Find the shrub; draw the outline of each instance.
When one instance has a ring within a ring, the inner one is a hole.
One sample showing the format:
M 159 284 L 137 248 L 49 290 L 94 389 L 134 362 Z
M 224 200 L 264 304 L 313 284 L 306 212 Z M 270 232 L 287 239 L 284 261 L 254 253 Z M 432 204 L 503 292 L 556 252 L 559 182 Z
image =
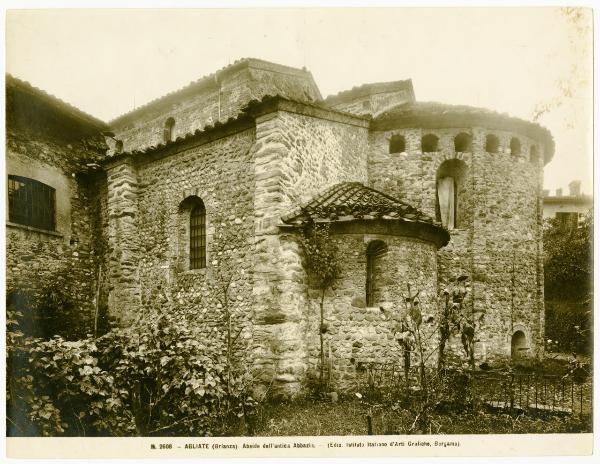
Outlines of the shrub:
M 19 324 L 20 330 L 28 336 L 49 339 L 56 335 L 66 339 L 73 340 L 84 338 L 93 331 L 93 323 L 91 315 L 80 307 L 76 302 L 74 296 L 81 292 L 77 284 L 77 279 L 73 277 L 70 271 L 64 268 L 60 268 L 41 282 L 36 282 L 36 286 L 21 284 L 21 288 L 9 288 L 7 292 L 6 304 Z
M 59 336 L 46 340 L 26 336 L 19 330 L 18 315 L 11 311 L 7 320 L 7 427 L 8 435 L 39 436 L 79 436 L 92 435 L 127 436 L 186 435 L 203 436 L 229 434 L 243 420 L 252 415 L 256 403 L 251 396 L 252 378 L 241 363 L 234 365 L 228 362 L 227 347 L 219 335 L 207 342 L 194 326 L 177 318 L 156 311 L 126 329 L 114 329 L 102 337 L 68 341 Z

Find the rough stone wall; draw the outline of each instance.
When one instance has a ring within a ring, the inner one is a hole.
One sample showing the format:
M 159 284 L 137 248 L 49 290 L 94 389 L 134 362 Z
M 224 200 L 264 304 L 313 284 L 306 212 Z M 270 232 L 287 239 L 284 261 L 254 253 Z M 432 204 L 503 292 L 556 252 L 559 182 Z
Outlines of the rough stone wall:
M 412 294 L 419 291 L 419 299 L 424 318 L 435 317 L 437 310 L 437 265 L 436 248 L 434 244 L 400 236 L 360 234 L 333 235 L 341 270 L 340 275 L 331 290 L 327 291 L 324 301 L 325 322 L 327 329 L 324 339 L 326 362 L 332 369 L 329 374 L 332 388 L 346 390 L 353 388 L 357 381 L 357 367 L 369 362 L 402 364 L 402 352 L 394 336 L 394 327 L 406 312 L 404 299 L 408 294 L 408 283 Z M 309 310 L 305 337 L 308 346 L 311 374 L 318 377 L 319 356 L 320 290 L 310 289 Z M 368 244 L 375 239 L 387 243 L 387 252 L 379 260 L 379 269 L 374 282 L 381 290 L 381 296 L 373 307 L 366 307 L 365 293 L 366 275 L 366 252 Z M 423 323 L 423 329 L 426 334 L 434 325 Z
M 307 304 L 305 275 L 297 242 L 292 235 L 280 232 L 278 225 L 281 217 L 303 202 L 307 201 L 330 186 L 343 181 L 366 181 L 367 124 L 358 120 L 352 125 L 290 112 L 279 111 L 257 118 L 255 165 L 256 192 L 254 207 L 257 247 L 254 257 L 254 312 L 255 316 L 253 356 L 262 372 L 265 382 L 275 381 L 275 388 L 292 395 L 300 391 L 306 370 L 308 355 L 305 341 Z
M 110 313 L 123 322 L 138 316 L 146 307 L 163 305 L 207 329 L 207 337 L 216 336 L 224 307 L 219 301 L 224 283 L 231 281 L 228 292 L 229 310 L 236 314 L 236 322 L 248 328 L 241 337 L 247 341 L 251 335 L 247 320 L 252 317 L 252 301 L 253 209 L 254 187 L 252 163 L 254 136 L 254 129 L 248 129 L 214 141 L 186 148 L 181 151 L 145 161 L 123 162 L 111 167 L 108 175 L 109 247 L 111 251 L 110 275 L 111 281 Z M 189 216 L 181 207 L 183 200 L 192 196 L 200 198 L 206 207 L 207 268 L 189 270 L 181 256 L 187 256 L 188 238 L 178 232 L 189 226 Z
M 98 159 L 99 154 L 86 143 L 67 142 L 38 133 L 7 127 L 6 175 L 12 174 L 21 175 L 41 181 L 54 188 L 64 190 L 64 195 L 57 194 L 56 213 L 63 211 L 62 216 L 58 219 L 56 232 L 41 230 L 17 224 L 8 223 L 6 227 L 6 286 L 7 294 L 16 289 L 22 289 L 37 295 L 42 287 L 51 286 L 60 276 L 68 280 L 68 297 L 81 314 L 82 325 L 92 329 L 96 303 L 97 281 L 97 265 L 99 252 L 93 239 L 93 216 L 91 210 L 91 200 L 95 194 L 94 186 L 89 184 L 86 164 Z M 8 198 L 6 207 L 8 221 Z
M 113 123 L 112 128 L 115 134 L 115 139 L 123 141 L 123 151 L 127 152 L 159 144 L 164 142 L 163 130 L 167 119 L 171 117 L 175 119 L 172 140 L 181 137 L 219 121 L 223 122 L 238 115 L 246 104 L 252 100 L 259 100 L 266 95 L 281 95 L 291 99 L 306 101 L 313 101 L 319 97 L 310 78 L 304 72 L 287 73 L 277 72 L 273 70 L 250 67 L 244 67 L 237 71 L 229 73 L 221 79 L 210 83 L 188 95 L 184 95 L 177 102 L 167 107 L 159 102 L 151 105 L 134 118 L 130 117 L 119 118 Z
M 109 246 L 108 250 L 110 288 L 108 296 L 108 304 L 111 312 L 110 316 L 125 323 L 133 321 L 140 306 L 140 281 L 139 277 L 140 237 L 138 227 L 138 181 L 136 168 L 131 158 L 125 158 L 107 165 L 107 186 L 108 240 Z
M 542 164 L 529 161 L 530 147 L 536 145 L 541 155 L 542 147 L 534 141 L 518 134 L 478 128 L 418 129 L 408 128 L 391 131 L 372 133 L 369 166 L 369 177 L 371 186 L 403 199 L 433 217 L 436 215 L 436 174 L 439 166 L 446 160 L 457 158 L 467 165 L 463 208 L 469 210 L 467 225 L 451 231 L 451 242 L 439 251 L 440 285 L 445 285 L 450 277 L 464 272 L 472 279 L 472 288 L 467 302 L 481 327 L 475 352 L 479 358 L 491 358 L 510 354 L 511 335 L 517 330 L 524 330 L 531 355 L 539 355 L 543 347 L 543 277 L 541 239 L 541 208 Z M 453 138 L 462 131 L 472 135 L 472 152 L 455 154 Z M 405 135 L 407 148 L 404 154 L 388 154 L 389 137 L 394 134 Z M 421 153 L 421 137 L 429 133 L 439 136 L 439 150 L 432 153 Z M 485 136 L 490 133 L 497 135 L 500 141 L 499 153 L 485 153 Z M 510 155 L 510 140 L 514 135 L 520 139 L 522 150 L 520 155 Z M 460 340 L 454 339 L 451 344 L 460 351 Z

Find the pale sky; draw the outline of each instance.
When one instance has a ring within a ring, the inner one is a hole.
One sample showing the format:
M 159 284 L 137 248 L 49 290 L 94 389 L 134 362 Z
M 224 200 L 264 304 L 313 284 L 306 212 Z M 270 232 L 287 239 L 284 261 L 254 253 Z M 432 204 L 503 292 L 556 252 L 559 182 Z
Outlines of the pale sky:
M 368 82 L 412 79 L 417 100 L 480 106 L 530 120 L 539 104 L 549 103 L 549 111 L 538 120 L 553 133 L 556 144 L 555 159 L 545 168 L 545 189 L 565 188 L 572 179 L 581 179 L 584 192 L 592 193 L 592 145 L 591 10 L 584 10 L 580 21 L 571 21 L 556 8 L 437 8 L 372 9 L 130 10 L 48 10 L 6 11 L 6 71 L 11 73 L 101 119 L 107 121 L 168 92 L 175 90 L 242 57 L 253 57 L 310 70 L 324 96 Z

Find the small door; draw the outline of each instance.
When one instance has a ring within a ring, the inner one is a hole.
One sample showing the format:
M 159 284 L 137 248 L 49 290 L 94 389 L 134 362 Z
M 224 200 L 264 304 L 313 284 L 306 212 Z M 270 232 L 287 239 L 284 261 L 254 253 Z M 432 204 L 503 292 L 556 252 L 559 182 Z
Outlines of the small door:
M 523 331 L 519 330 L 513 334 L 511 342 L 511 357 L 514 359 L 522 357 L 525 355 L 527 350 L 526 337 Z

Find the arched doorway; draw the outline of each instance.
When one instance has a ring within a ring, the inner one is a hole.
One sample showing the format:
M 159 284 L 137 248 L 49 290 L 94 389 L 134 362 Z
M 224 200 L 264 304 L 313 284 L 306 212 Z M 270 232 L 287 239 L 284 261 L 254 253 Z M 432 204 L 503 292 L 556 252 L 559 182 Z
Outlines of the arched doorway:
M 518 330 L 512 335 L 511 346 L 511 359 L 517 359 L 525 356 L 527 350 L 528 350 L 527 346 L 526 337 L 523 331 Z

